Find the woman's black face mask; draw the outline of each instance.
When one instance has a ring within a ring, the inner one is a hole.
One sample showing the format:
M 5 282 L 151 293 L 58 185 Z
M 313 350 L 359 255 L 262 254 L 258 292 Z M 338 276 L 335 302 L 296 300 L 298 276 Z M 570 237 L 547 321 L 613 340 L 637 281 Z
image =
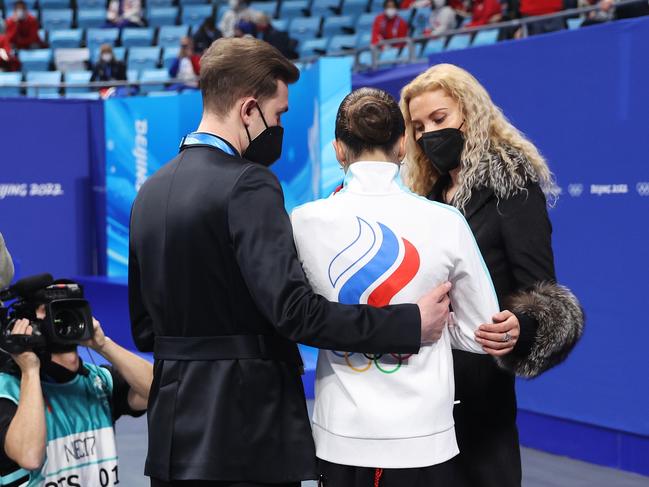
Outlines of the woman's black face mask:
M 252 139 L 246 125 L 246 131 L 250 142 L 248 148 L 244 151 L 243 156 L 247 160 L 261 164 L 268 167 L 278 160 L 281 156 L 283 141 L 283 127 L 278 125 L 274 126 L 268 126 L 259 105 L 256 105 L 266 129 L 259 134 L 255 139 Z
M 442 175 L 448 174 L 451 171 L 459 167 L 461 160 L 461 156 L 464 146 L 464 134 L 460 129 L 464 123 L 458 128 L 449 128 L 423 133 L 417 142 L 435 169 Z

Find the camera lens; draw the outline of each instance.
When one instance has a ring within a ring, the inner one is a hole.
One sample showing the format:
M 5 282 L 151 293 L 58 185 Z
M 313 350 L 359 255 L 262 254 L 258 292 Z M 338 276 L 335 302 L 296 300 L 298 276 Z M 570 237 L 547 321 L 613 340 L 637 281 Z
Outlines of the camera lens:
M 85 323 L 83 315 L 77 310 L 68 308 L 59 310 L 53 315 L 54 332 L 58 337 L 69 340 L 74 340 L 82 337 L 85 329 Z

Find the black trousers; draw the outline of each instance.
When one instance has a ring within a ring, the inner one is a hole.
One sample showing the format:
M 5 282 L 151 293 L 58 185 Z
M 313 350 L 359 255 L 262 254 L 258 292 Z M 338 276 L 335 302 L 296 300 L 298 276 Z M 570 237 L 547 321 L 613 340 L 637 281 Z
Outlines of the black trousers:
M 428 467 L 407 469 L 380 469 L 349 466 L 331 463 L 323 460 L 318 461 L 320 476 L 319 487 L 455 487 L 455 475 L 454 458 L 444 463 Z
M 200 480 L 185 480 L 163 481 L 151 478 L 151 487 L 300 487 L 300 482 L 273 484 L 249 482 L 210 481 Z

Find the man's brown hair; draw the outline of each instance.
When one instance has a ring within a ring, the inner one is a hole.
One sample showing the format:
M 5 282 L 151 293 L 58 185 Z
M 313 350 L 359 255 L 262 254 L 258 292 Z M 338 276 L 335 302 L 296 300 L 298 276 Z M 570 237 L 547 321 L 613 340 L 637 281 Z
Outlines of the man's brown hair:
M 204 109 L 222 117 L 231 110 L 238 99 L 251 95 L 259 100 L 270 98 L 277 92 L 277 81 L 281 80 L 288 84 L 296 82 L 300 74 L 296 66 L 282 55 L 280 51 L 266 42 L 252 38 L 229 38 L 216 40 L 201 57 L 200 80 Z

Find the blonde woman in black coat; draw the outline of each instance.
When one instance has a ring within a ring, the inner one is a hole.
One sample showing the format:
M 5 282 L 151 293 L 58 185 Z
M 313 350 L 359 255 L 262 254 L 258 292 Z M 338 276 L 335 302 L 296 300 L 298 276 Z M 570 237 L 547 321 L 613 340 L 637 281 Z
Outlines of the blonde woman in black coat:
M 561 362 L 573 347 L 582 333 L 584 318 L 579 302 L 570 291 L 556 282 L 547 203 L 556 200 L 558 190 L 547 164 L 535 146 L 510 124 L 477 80 L 466 71 L 453 65 L 441 64 L 432 67 L 417 77 L 402 90 L 401 106 L 406 122 L 409 182 L 413 191 L 434 200 L 453 205 L 464 213 L 477 241 L 493 280 L 502 311 L 493 318 L 493 323 L 483 325 L 476 334 L 488 355 L 482 356 L 454 350 L 456 398 L 460 403 L 454 410 L 460 453 L 455 462 L 460 485 L 470 487 L 520 487 L 522 475 L 516 418 L 515 375 L 532 378 Z

